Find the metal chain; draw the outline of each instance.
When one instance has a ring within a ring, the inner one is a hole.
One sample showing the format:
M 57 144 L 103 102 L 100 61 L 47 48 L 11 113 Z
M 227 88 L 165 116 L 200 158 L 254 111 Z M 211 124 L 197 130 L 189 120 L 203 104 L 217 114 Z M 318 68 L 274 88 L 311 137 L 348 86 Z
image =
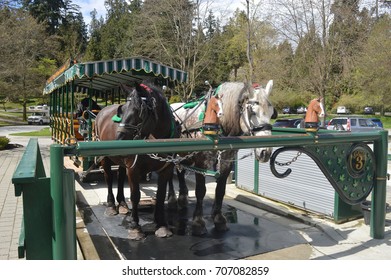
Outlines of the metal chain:
M 195 151 L 185 156 L 181 157 L 176 157 L 173 155 L 169 155 L 165 157 L 158 156 L 158 154 L 148 154 L 149 157 L 153 159 L 165 162 L 173 163 L 176 165 L 180 163 L 182 161 L 188 159 L 192 157 L 197 153 L 199 152 Z
M 291 164 L 296 161 L 297 161 L 298 157 L 303 153 L 299 151 L 300 152 L 297 152 L 296 156 L 295 156 L 289 161 L 285 163 L 280 163 L 282 162 L 275 161 L 275 164 L 279 166 L 287 166 Z
M 192 157 L 196 154 L 198 153 L 198 151 L 194 151 L 187 155 L 182 157 L 176 157 L 172 155 L 168 155 L 167 157 L 162 157 L 157 154 L 147 154 L 150 158 L 164 162 L 174 163 L 174 164 L 179 171 L 185 170 L 200 174 L 204 176 L 206 176 L 206 171 L 204 171 L 196 170 L 191 167 L 186 166 L 181 164 L 180 162 L 181 162 Z M 216 172 L 220 172 L 221 161 L 222 161 L 221 157 L 222 153 L 226 151 L 227 150 L 220 150 L 216 152 L 218 153 L 217 158 Z M 240 158 L 237 160 L 241 160 L 247 157 L 252 155 L 252 152 L 249 153 L 245 155 L 244 155 Z M 235 161 L 236 160 L 223 160 L 227 162 Z
M 220 173 L 221 159 L 221 154 L 225 151 L 220 151 L 220 149 L 217 153 L 217 160 L 216 171 Z

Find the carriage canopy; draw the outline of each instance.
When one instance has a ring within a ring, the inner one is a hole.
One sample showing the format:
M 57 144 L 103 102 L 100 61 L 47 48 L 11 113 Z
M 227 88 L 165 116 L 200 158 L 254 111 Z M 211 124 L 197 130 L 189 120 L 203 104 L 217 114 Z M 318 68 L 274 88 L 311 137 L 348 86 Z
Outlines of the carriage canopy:
M 102 92 L 116 88 L 123 83 L 125 84 L 134 81 L 140 81 L 147 79 L 155 78 L 167 82 L 182 83 L 187 81 L 187 73 L 183 71 L 158 63 L 146 58 L 140 57 L 125 58 L 79 63 L 72 63 L 71 60 L 49 79 L 43 91 L 43 94 L 48 94 L 72 81 L 76 87 L 76 91 L 81 92 L 85 92 L 89 89 L 93 89 Z

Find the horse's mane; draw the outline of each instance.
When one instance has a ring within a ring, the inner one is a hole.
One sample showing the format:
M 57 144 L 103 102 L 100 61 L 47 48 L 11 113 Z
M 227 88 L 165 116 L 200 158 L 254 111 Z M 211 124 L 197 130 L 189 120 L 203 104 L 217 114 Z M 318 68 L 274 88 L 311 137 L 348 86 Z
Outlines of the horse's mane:
M 220 85 L 217 93 L 222 99 L 224 115 L 220 120 L 220 124 L 223 130 L 224 135 L 237 136 L 241 134 L 240 121 L 239 123 L 241 105 L 245 99 L 249 98 L 250 93 L 246 84 L 242 82 L 227 82 Z

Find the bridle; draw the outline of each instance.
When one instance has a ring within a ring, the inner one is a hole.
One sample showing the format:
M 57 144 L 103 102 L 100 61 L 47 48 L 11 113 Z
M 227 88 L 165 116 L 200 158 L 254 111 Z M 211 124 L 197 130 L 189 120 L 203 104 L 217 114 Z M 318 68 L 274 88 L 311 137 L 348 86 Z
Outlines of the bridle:
M 141 122 L 137 124 L 131 124 L 121 121 L 117 129 L 117 132 L 121 132 L 127 135 L 134 135 L 132 140 L 136 140 L 144 138 L 148 136 L 142 137 L 142 132 L 144 127 L 150 122 L 151 114 L 155 115 L 155 119 L 157 118 L 156 111 L 156 99 L 153 97 L 148 98 L 146 97 L 140 97 L 141 101 L 139 116 Z M 128 102 L 132 102 L 132 97 L 129 97 L 125 100 Z
M 259 106 L 259 101 L 255 100 L 248 100 L 242 104 L 240 111 L 240 117 L 243 118 L 243 121 L 245 125 L 250 133 L 251 137 L 255 135 L 255 132 L 264 131 L 271 131 L 272 129 L 272 125 L 268 123 L 266 123 L 258 125 L 254 124 L 251 120 L 251 116 L 256 114 L 253 109 L 255 105 Z M 247 114 L 247 119 L 245 115 L 245 114 Z

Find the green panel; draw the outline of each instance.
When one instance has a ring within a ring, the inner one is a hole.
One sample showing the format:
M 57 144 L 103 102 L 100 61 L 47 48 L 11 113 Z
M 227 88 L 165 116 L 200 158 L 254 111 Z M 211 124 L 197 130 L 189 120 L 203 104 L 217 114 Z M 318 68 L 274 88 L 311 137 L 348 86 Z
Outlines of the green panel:
M 339 196 L 336 192 L 335 194 L 334 203 L 334 220 L 336 223 L 340 223 L 348 221 L 353 219 L 356 218 L 362 217 L 361 205 L 360 204 L 352 205 L 346 203 L 342 200 L 341 200 Z
M 371 149 L 366 145 L 362 143 L 336 143 L 327 145 L 316 145 L 296 147 L 286 147 L 276 150 L 273 154 L 270 160 L 271 171 L 276 177 L 283 178 L 289 176 L 291 169 L 288 168 L 284 173 L 279 173 L 274 166 L 277 164 L 276 157 L 282 152 L 290 150 L 298 151 L 306 154 L 312 158 L 324 174 L 340 197 L 345 203 L 353 205 L 358 204 L 366 199 L 372 190 L 374 185 L 375 171 L 375 157 Z
M 75 207 L 76 203 L 75 184 L 75 179 L 74 170 L 69 169 L 65 169 L 64 172 L 63 194 L 64 204 L 64 210 L 66 214 L 64 215 L 65 219 L 64 223 L 65 223 L 64 231 L 65 237 L 64 255 L 66 259 L 75 260 L 77 259 L 76 234 L 76 212 Z
M 37 180 L 34 184 L 26 185 L 23 189 L 23 206 L 25 241 L 26 259 L 31 260 L 50 260 L 53 258 L 52 253 L 52 202 L 50 194 L 50 178 L 44 178 Z
M 367 145 L 359 143 L 350 145 L 346 144 L 339 144 L 324 146 L 317 146 L 305 147 L 312 152 L 312 154 L 317 156 L 317 163 L 321 162 L 321 169 L 336 190 L 342 200 L 350 204 L 357 204 L 363 201 L 369 194 L 374 186 L 375 168 L 375 158 L 371 149 Z

